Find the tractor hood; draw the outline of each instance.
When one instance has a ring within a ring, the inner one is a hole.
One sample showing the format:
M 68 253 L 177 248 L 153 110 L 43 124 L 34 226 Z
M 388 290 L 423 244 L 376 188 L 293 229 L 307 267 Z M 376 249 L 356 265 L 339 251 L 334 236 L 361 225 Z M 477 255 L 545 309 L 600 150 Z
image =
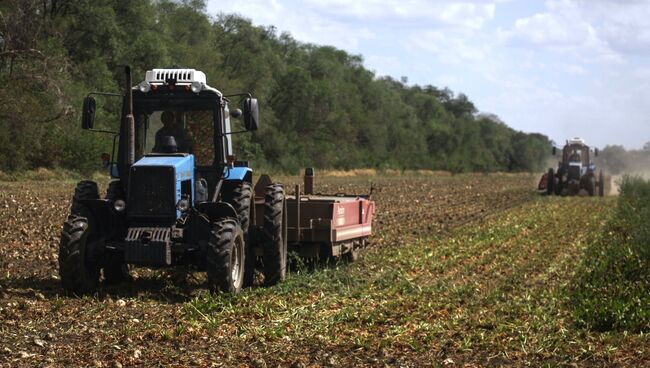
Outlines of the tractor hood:
M 194 156 L 190 154 L 179 153 L 177 154 L 148 154 L 133 165 L 135 167 L 149 167 L 156 166 L 173 167 L 176 174 L 176 180 L 179 181 L 190 179 L 192 176 L 194 165 Z

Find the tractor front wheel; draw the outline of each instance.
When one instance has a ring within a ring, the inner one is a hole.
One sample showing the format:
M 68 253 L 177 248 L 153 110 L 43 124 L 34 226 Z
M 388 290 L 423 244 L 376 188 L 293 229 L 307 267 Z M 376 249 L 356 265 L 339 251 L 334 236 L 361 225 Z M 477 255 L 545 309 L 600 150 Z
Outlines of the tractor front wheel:
M 72 214 L 68 216 L 67 220 L 64 224 L 61 236 L 59 252 L 59 273 L 63 287 L 66 292 L 78 295 L 90 294 L 94 292 L 98 285 L 100 273 L 100 269 L 95 244 L 91 241 L 92 237 L 92 225 L 87 217 Z
M 262 237 L 263 251 L 264 277 L 265 285 L 269 286 L 274 285 L 284 280 L 286 276 L 287 262 L 287 217 L 286 204 L 283 186 L 279 184 L 273 184 L 266 187 L 265 198 L 264 217 Z
M 128 264 L 124 263 L 124 254 L 120 251 L 107 251 L 104 253 L 103 270 L 104 279 L 107 284 L 118 284 L 123 282 L 132 281 Z
M 236 293 L 240 291 L 243 285 L 245 256 L 245 247 L 243 233 L 241 228 L 236 219 L 226 218 L 217 221 L 213 223 L 212 231 L 208 244 L 206 258 L 206 264 L 208 279 L 208 283 L 212 291 L 222 291 Z
M 555 180 L 555 176 L 554 171 L 551 167 L 548 171 L 547 178 L 547 185 L 546 189 L 547 191 L 547 195 L 551 195 L 554 194 Z

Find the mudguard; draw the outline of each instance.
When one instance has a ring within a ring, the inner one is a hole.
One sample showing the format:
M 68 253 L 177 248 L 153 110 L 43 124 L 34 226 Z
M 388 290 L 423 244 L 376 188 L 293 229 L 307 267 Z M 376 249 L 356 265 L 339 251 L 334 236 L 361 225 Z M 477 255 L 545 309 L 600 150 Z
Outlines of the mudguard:
M 116 231 L 120 228 L 123 221 L 117 212 L 113 208 L 109 201 L 105 199 L 88 199 L 84 200 L 79 200 L 80 205 L 81 204 L 89 210 L 94 218 L 99 231 L 99 233 L 102 238 L 109 239 L 114 237 Z
M 224 176 L 224 180 L 229 181 L 244 181 L 252 183 L 252 169 L 247 167 L 234 167 L 226 169 Z
M 205 214 L 210 220 L 210 222 L 214 222 L 220 219 L 225 218 L 229 218 L 238 219 L 237 214 L 233 206 L 228 203 L 224 202 L 203 202 L 199 203 L 197 208 L 200 212 Z

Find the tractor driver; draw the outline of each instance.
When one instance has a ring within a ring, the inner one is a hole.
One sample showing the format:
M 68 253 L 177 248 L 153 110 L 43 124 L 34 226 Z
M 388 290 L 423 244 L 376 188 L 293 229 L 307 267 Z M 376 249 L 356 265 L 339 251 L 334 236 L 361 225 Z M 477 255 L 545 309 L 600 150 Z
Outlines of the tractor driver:
M 581 160 L 580 154 L 577 150 L 573 150 L 573 151 L 569 158 L 569 162 L 580 162 Z
M 160 117 L 163 127 L 156 132 L 155 139 L 155 145 L 152 152 L 163 152 L 167 153 L 182 152 L 189 153 L 190 148 L 187 135 L 182 125 L 182 121 L 180 121 L 176 118 L 174 113 L 170 111 L 164 111 Z M 176 147 L 170 146 L 170 141 L 169 137 L 173 137 L 175 142 Z

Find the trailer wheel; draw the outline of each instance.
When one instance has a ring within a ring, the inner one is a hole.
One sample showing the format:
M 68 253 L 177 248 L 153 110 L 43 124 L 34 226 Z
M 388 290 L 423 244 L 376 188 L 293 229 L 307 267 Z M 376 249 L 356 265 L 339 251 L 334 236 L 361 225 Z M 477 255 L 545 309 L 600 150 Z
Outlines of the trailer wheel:
M 553 168 L 548 169 L 547 180 L 547 195 L 551 195 L 554 193 L 555 187 L 555 177 Z
M 229 218 L 225 218 L 214 222 L 206 253 L 206 266 L 209 286 L 212 291 L 221 291 L 237 293 L 241 290 L 243 284 L 244 264 L 245 260 L 243 232 L 236 220 Z
M 246 287 L 253 285 L 256 262 L 255 251 L 249 235 L 249 230 L 251 214 L 252 188 L 252 184 L 245 182 L 241 182 L 233 189 L 223 194 L 224 201 L 232 205 L 236 212 L 242 230 L 245 243 L 245 254 L 246 254 L 244 266 L 243 286 Z
M 604 197 L 605 192 L 605 188 L 604 175 L 602 171 L 602 169 L 599 173 L 598 190 L 598 194 L 600 197 Z
M 59 273 L 64 290 L 68 293 L 79 295 L 89 294 L 94 292 L 98 285 L 100 274 L 100 269 L 97 255 L 96 242 L 93 242 L 93 225 L 91 219 L 71 213 L 64 224 L 61 236 L 59 252 Z M 86 212 L 83 207 L 77 207 L 78 212 Z
M 262 237 L 262 242 L 264 250 L 263 254 L 264 274 L 265 285 L 269 286 L 274 285 L 284 280 L 286 276 L 287 260 L 287 217 L 286 204 L 283 186 L 279 184 L 271 184 L 266 189 L 265 196 L 264 219 Z
M 74 194 L 72 199 L 71 210 L 71 214 L 81 215 L 84 209 L 83 205 L 79 202 L 82 200 L 86 200 L 99 199 L 99 192 L 97 183 L 93 181 L 88 180 L 84 180 L 79 182 L 75 188 Z

